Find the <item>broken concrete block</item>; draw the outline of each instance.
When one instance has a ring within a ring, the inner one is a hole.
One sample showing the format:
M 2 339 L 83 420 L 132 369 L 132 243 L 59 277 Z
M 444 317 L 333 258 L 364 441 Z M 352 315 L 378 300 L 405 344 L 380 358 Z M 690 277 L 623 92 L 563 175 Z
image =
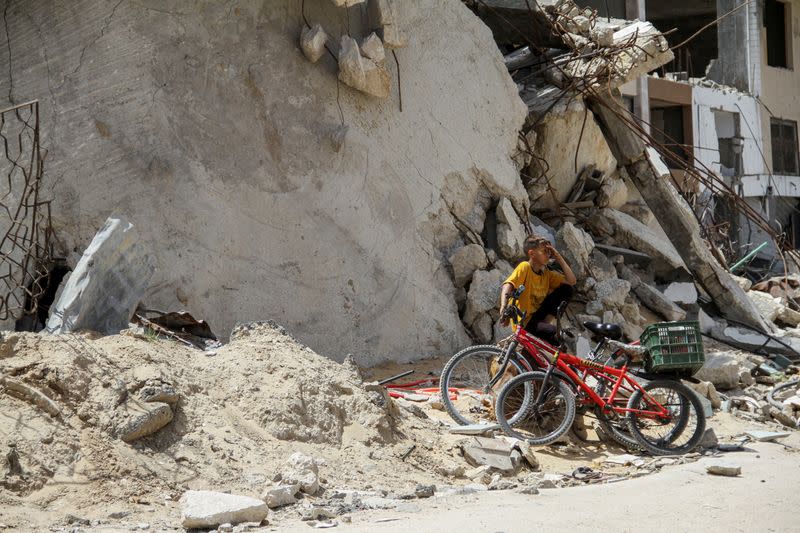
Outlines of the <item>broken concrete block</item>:
M 651 210 L 641 201 L 636 201 L 634 202 L 629 202 L 618 208 L 618 210 L 632 217 L 646 226 L 650 226 L 655 221 L 655 217 Z
M 706 354 L 706 359 L 702 368 L 693 376 L 702 381 L 712 382 L 716 389 L 726 390 L 735 389 L 738 385 L 741 366 L 737 358 L 733 355 L 727 352 L 719 352 L 711 351 Z
M 628 197 L 628 190 L 627 186 L 623 180 L 616 177 L 610 177 L 605 180 L 600 188 L 596 203 L 598 207 L 605 207 L 615 209 L 619 209 L 626 204 Z
M 791 435 L 787 432 L 774 432 L 759 430 L 748 430 L 745 434 L 756 441 L 761 442 L 769 442 L 788 437 Z
M 370 0 L 368 3 L 368 13 L 371 25 L 376 26 L 383 26 L 396 23 L 396 17 L 394 9 L 395 8 L 393 0 Z
M 615 279 L 618 277 L 616 268 L 606 255 L 602 253 L 599 249 L 595 248 L 591 253 L 589 257 L 589 268 L 595 279 L 600 282 L 611 279 Z
M 572 269 L 578 279 L 583 278 L 587 275 L 587 266 L 589 263 L 589 257 L 594 247 L 594 242 L 592 238 L 588 233 L 577 227 L 570 222 L 565 222 L 556 234 L 556 244 L 557 248 Z
M 305 27 L 301 35 L 300 46 L 306 58 L 313 63 L 317 62 L 325 52 L 325 47 L 328 37 L 319 23 L 310 28 Z
M 624 303 L 631 289 L 631 284 L 627 281 L 615 278 L 599 282 L 593 287 L 596 295 L 596 299 L 601 302 L 607 307 L 621 307 Z
M 510 444 L 500 440 L 479 437 L 475 437 L 462 446 L 462 451 L 466 460 L 471 464 L 475 466 L 487 466 L 494 470 L 498 471 L 505 474 L 513 474 L 517 472 L 520 466 L 519 461 L 521 455 L 518 451 L 514 450 Z
M 800 322 L 800 312 L 794 310 L 786 306 L 782 305 L 775 319 L 778 322 L 788 325 L 792 327 L 796 327 Z
M 126 328 L 151 279 L 155 269 L 154 261 L 140 241 L 132 224 L 122 217 L 109 217 L 90 243 L 64 285 L 59 297 L 51 309 L 46 330 L 51 333 L 65 333 L 78 330 L 91 330 L 113 335 Z
M 634 292 L 641 302 L 651 310 L 669 321 L 682 321 L 686 316 L 686 311 L 682 309 L 666 297 L 657 289 L 645 283 L 640 283 L 634 290 Z
M 745 294 L 753 303 L 764 318 L 769 321 L 774 322 L 783 307 L 779 299 L 773 297 L 768 293 L 757 291 L 749 291 Z
M 316 494 L 319 489 L 318 467 L 316 461 L 311 457 L 300 452 L 296 452 L 288 459 L 287 464 L 281 472 L 281 480 L 283 484 L 292 485 L 299 485 L 302 492 L 311 495 Z
M 406 47 L 408 43 L 408 39 L 404 32 L 401 31 L 397 24 L 387 24 L 382 27 L 382 34 L 384 45 L 388 48 L 393 49 L 397 49 Z
M 154 433 L 168 424 L 173 419 L 173 412 L 168 404 L 157 402 L 144 402 L 130 399 L 122 406 L 123 412 L 119 414 L 115 432 L 118 437 L 125 442 L 130 442 Z
M 300 491 L 300 485 L 294 484 L 284 484 L 271 488 L 265 490 L 261 497 L 270 509 L 272 509 L 296 503 L 298 500 L 297 495 Z
M 139 398 L 144 402 L 161 402 L 173 405 L 179 401 L 180 395 L 171 384 L 157 383 L 148 383 L 139 390 Z
M 532 470 L 537 471 L 540 469 L 540 463 L 534 452 L 534 447 L 525 441 L 519 441 L 515 446 L 520 452 L 522 456 Z
M 731 273 L 731 277 L 745 292 L 749 291 L 752 286 L 752 281 L 747 278 L 742 277 L 732 274 Z
M 199 490 L 201 491 L 189 490 L 184 493 L 178 502 L 181 507 L 181 524 L 185 529 L 200 528 L 213 528 L 223 523 L 238 524 L 244 522 L 253 522 L 260 523 L 268 514 L 267 505 L 262 500 L 250 497 L 211 491 Z
M 458 249 L 449 259 L 454 275 L 454 283 L 456 287 L 463 287 L 472 277 L 475 271 L 483 269 L 487 266 L 488 262 L 487 256 L 483 247 L 477 244 L 470 244 Z
M 707 428 L 704 433 L 703 436 L 698 444 L 699 448 L 709 449 L 716 448 L 718 444 L 718 439 L 715 433 L 713 428 Z
M 502 198 L 498 204 L 496 211 L 497 219 L 499 223 L 497 229 L 497 235 L 499 250 L 500 254 L 507 259 L 512 260 L 516 260 L 524 255 L 522 247 L 524 242 L 525 236 L 524 228 L 518 216 L 511 203 L 507 198 Z
M 389 72 L 383 67 L 378 65 L 370 59 L 362 56 L 356 41 L 347 35 L 342 36 L 339 57 L 339 79 L 344 83 L 366 94 L 383 99 L 388 97 L 390 93 L 391 83 Z
M 661 237 L 648 227 L 626 214 L 613 209 L 606 208 L 599 211 L 598 216 L 588 221 L 589 227 L 595 227 L 603 222 L 607 222 L 611 226 L 615 243 L 620 246 L 628 247 L 651 256 L 654 260 L 652 265 L 657 272 L 667 272 L 684 267 L 683 261 L 671 242 Z
M 383 44 L 379 37 L 373 32 L 361 42 L 361 53 L 366 57 L 370 59 L 380 66 L 384 65 L 386 59 L 385 54 L 385 49 Z
M 770 416 L 781 424 L 787 427 L 792 428 L 797 428 L 797 421 L 792 415 L 785 412 L 784 411 L 773 406 L 770 406 L 769 412 Z
M 741 475 L 741 467 L 739 466 L 728 463 L 716 463 L 718 464 L 707 465 L 707 472 L 710 474 L 723 476 L 734 477 Z
M 498 269 L 490 271 L 477 270 L 474 274 L 467 297 L 467 301 L 463 319 L 464 323 L 471 325 L 483 314 L 499 305 L 500 288 L 505 277 Z
M 483 435 L 500 429 L 499 424 L 491 424 L 485 423 L 483 424 L 475 424 L 459 426 L 450 426 L 449 432 L 453 434 L 472 435 Z
M 482 465 L 476 467 L 472 469 L 467 470 L 464 475 L 469 479 L 476 482 L 486 484 L 490 481 L 490 475 L 491 467 L 488 465 Z
M 668 285 L 663 291 L 665 296 L 666 297 L 673 302 L 686 305 L 694 304 L 697 302 L 698 292 L 693 282 L 675 282 Z

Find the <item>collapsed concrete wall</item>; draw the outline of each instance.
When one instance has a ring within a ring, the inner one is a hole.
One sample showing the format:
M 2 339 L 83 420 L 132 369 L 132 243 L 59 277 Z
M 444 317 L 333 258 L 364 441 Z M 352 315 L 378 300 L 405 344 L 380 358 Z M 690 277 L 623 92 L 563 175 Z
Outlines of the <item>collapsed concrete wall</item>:
M 368 363 L 387 358 L 408 359 L 452 350 L 469 342 L 458 315 L 453 277 L 447 258 L 482 230 L 487 212 L 506 196 L 520 213 L 527 209 L 527 197 L 511 159 L 526 112 L 489 30 L 457 0 L 416 0 L 395 4 L 397 21 L 409 43 L 387 59 L 393 93 L 379 101 L 338 82 L 336 54 L 340 35 L 364 38 L 371 33 L 365 4 L 345 10 L 326 0 L 306 0 L 305 15 L 311 24 L 322 24 L 333 50 L 311 64 L 298 46 L 304 23 L 300 1 L 278 0 L 223 5 L 209 1 L 188 6 L 84 0 L 67 6 L 16 2 L 5 9 L 8 46 L 0 70 L 6 76 L 1 94 L 13 101 L 40 98 L 56 235 L 71 267 L 109 214 L 125 214 L 156 252 L 157 270 L 145 303 L 153 308 L 184 308 L 206 319 L 223 335 L 239 320 L 275 318 L 317 351 L 340 360 L 350 351 Z

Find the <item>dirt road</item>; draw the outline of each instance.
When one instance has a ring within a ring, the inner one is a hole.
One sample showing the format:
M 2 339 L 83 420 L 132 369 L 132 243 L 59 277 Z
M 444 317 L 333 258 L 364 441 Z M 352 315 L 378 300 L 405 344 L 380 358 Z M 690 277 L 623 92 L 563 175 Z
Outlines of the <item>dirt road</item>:
M 537 495 L 529 496 L 510 491 L 488 492 L 472 495 L 418 501 L 419 512 L 406 513 L 386 510 L 354 515 L 352 524 L 339 524 L 338 530 L 379 532 L 440 531 L 466 532 L 629 531 L 667 532 L 696 531 L 775 531 L 779 532 L 800 531 L 800 454 L 775 443 L 750 443 L 747 451 L 726 454 L 720 458 L 704 458 L 697 462 L 678 466 L 657 474 L 619 483 L 542 491 Z M 742 476 L 734 478 L 713 476 L 706 473 L 706 466 L 722 460 L 741 466 Z M 308 525 L 299 524 L 286 531 L 308 531 Z M 393 517 L 397 520 L 380 522 Z

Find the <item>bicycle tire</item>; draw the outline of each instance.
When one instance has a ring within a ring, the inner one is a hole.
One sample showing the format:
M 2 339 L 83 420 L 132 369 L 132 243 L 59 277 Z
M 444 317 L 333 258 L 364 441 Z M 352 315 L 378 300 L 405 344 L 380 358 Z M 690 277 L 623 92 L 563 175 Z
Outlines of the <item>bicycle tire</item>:
M 631 435 L 628 426 L 627 417 L 621 418 L 612 411 L 610 414 L 614 416 L 614 421 L 600 406 L 595 406 L 594 412 L 601 430 L 603 434 L 624 447 L 634 450 L 640 450 L 641 448 L 638 441 Z M 603 397 L 606 389 L 606 384 L 604 380 L 599 380 L 595 390 L 599 396 Z
M 643 386 L 644 391 L 649 395 L 654 394 L 657 389 L 662 389 L 658 395 L 663 396 L 669 391 L 675 392 L 676 397 L 669 396 L 662 404 L 670 410 L 680 409 L 672 429 L 662 436 L 655 438 L 644 433 L 644 429 L 651 427 L 657 428 L 662 427 L 666 428 L 669 421 L 659 421 L 652 418 L 639 417 L 635 411 L 645 409 L 647 400 L 642 390 L 637 390 L 632 394 L 628 404 L 629 413 L 628 418 L 630 432 L 637 440 L 643 449 L 654 455 L 678 455 L 691 452 L 699 443 L 705 431 L 706 421 L 703 406 L 696 394 L 690 389 L 678 381 L 670 380 L 653 380 Z M 690 436 L 685 441 L 677 442 L 689 425 L 692 411 L 697 421 Z
M 495 357 L 499 360 L 503 356 L 504 350 L 494 345 L 476 345 L 462 350 L 454 355 L 444 366 L 440 378 L 440 393 L 443 406 L 452 419 L 460 425 L 478 424 L 481 420 L 481 416 L 466 416 L 471 414 L 469 410 L 453 403 L 449 393 L 449 388 L 464 388 L 457 385 L 469 385 L 463 381 L 455 379 L 459 367 L 469 365 L 471 360 L 476 372 L 476 383 L 472 383 L 473 388 L 484 389 L 493 376 L 489 371 L 488 360 Z M 521 364 L 516 360 L 516 355 L 512 354 L 509 364 L 512 368 L 511 372 L 515 375 L 519 375 L 525 371 Z M 483 377 L 477 376 L 481 367 L 480 362 L 484 362 L 483 367 L 486 371 Z M 491 398 L 490 407 L 494 408 L 494 398 Z
M 554 442 L 563 436 L 572 426 L 576 414 L 575 396 L 570 387 L 559 376 L 551 375 L 541 406 L 541 412 L 530 399 L 536 398 L 541 387 L 541 383 L 536 387 L 535 382 L 543 382 L 546 374 L 538 371 L 524 373 L 512 379 L 504 385 L 498 396 L 495 411 L 498 423 L 506 434 L 534 445 L 544 445 Z M 507 411 L 515 410 L 511 417 L 516 422 L 510 423 Z

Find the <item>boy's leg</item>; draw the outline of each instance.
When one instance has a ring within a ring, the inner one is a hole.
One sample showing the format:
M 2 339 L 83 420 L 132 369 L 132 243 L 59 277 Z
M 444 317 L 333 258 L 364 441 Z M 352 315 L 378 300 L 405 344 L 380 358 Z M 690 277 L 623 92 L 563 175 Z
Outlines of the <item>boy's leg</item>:
M 530 317 L 528 323 L 531 327 L 545 320 L 548 315 L 555 315 L 558 307 L 563 301 L 569 301 L 574 293 L 574 288 L 566 284 L 562 284 L 549 294 L 545 298 L 540 306 Z

